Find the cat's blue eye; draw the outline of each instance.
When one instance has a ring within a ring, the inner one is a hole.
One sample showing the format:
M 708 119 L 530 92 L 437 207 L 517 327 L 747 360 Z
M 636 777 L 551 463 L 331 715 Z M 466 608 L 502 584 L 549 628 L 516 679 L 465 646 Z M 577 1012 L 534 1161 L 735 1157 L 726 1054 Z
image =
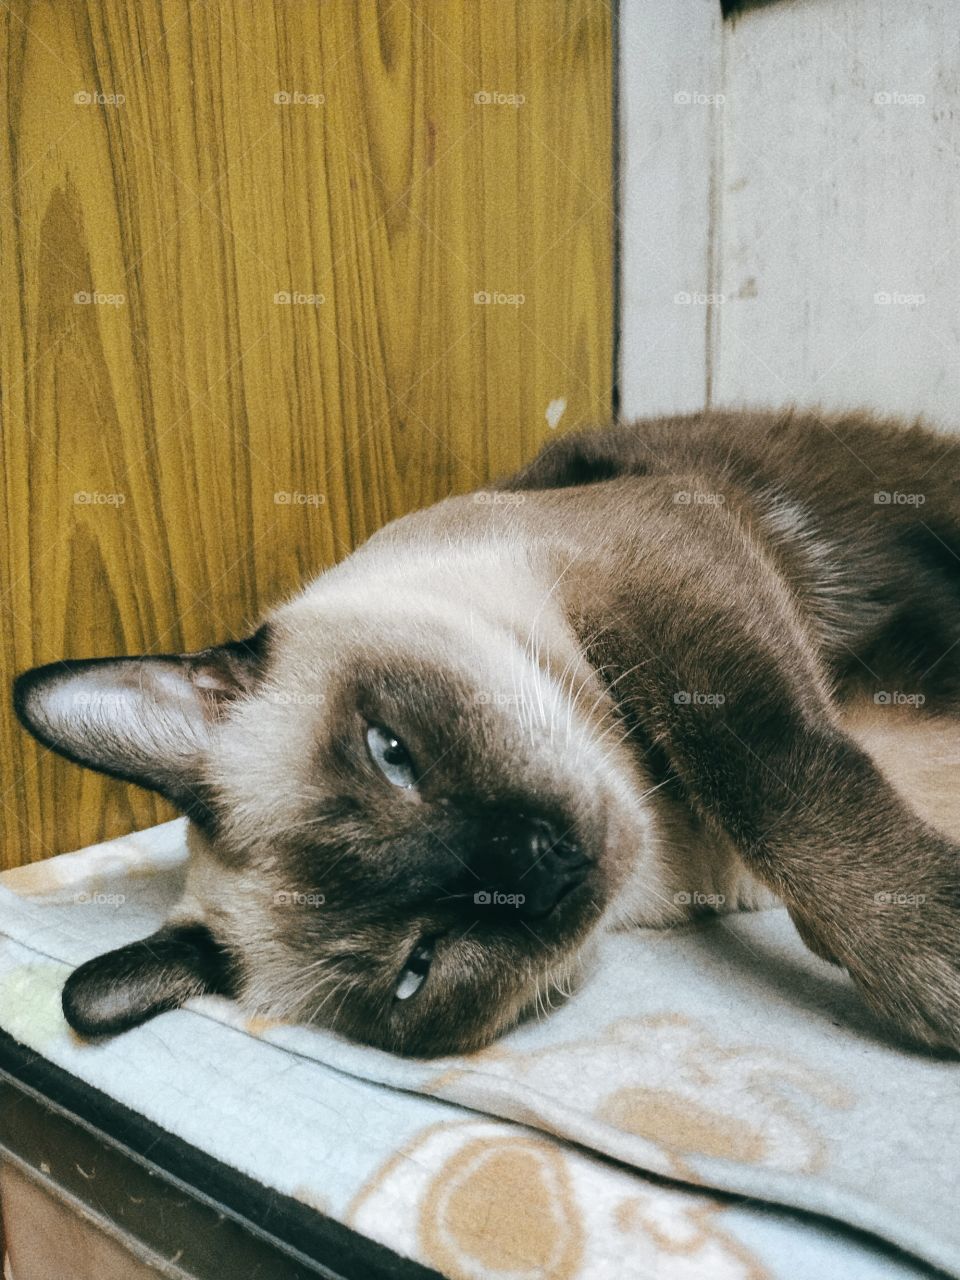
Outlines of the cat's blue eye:
M 397 983 L 395 994 L 396 1000 L 407 1000 L 417 993 L 424 983 L 430 971 L 434 956 L 433 940 L 427 940 L 419 944 L 410 955 Z
M 392 731 L 382 725 L 370 723 L 366 732 L 367 747 L 372 761 L 391 784 L 400 788 L 409 788 L 415 786 L 416 774 L 411 756 L 402 742 Z

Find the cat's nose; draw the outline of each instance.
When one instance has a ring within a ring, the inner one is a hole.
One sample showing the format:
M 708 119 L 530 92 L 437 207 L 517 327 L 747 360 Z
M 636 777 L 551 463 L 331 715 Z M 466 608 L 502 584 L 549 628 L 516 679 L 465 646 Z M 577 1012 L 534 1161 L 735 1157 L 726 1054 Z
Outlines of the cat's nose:
M 568 833 L 558 834 L 553 824 L 541 818 L 523 818 L 491 835 L 487 858 L 483 859 L 490 882 L 475 898 L 476 904 L 511 911 L 531 919 L 546 916 L 574 889 L 584 881 L 592 863 Z

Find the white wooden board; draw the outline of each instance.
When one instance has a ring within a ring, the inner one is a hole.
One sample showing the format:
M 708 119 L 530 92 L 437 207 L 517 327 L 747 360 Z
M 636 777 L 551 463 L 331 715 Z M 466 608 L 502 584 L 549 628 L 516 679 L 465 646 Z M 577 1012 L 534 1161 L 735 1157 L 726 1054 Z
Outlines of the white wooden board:
M 655 21 L 643 15 L 647 5 L 627 0 L 622 20 L 625 112 L 622 401 L 627 414 L 687 409 L 703 404 L 863 406 L 960 426 L 960 5 L 952 0 L 780 0 L 747 13 L 718 32 L 688 0 L 663 0 Z M 692 65 L 719 68 L 713 133 L 690 133 L 656 124 L 648 83 L 645 97 L 629 83 L 644 41 L 643 26 L 662 31 L 656 46 L 660 81 L 681 82 Z M 684 275 L 715 296 L 702 342 L 694 326 L 675 320 L 666 282 Z M 676 151 L 672 161 L 658 148 L 643 157 L 655 132 Z M 706 173 L 713 173 L 714 198 L 698 216 Z M 651 348 L 663 330 L 670 338 Z
M 711 292 L 710 207 L 717 175 L 713 171 L 720 87 L 721 22 L 719 0 L 623 0 L 620 11 L 621 177 L 621 409 L 624 416 L 701 407 L 707 392 L 710 312 L 703 298 Z

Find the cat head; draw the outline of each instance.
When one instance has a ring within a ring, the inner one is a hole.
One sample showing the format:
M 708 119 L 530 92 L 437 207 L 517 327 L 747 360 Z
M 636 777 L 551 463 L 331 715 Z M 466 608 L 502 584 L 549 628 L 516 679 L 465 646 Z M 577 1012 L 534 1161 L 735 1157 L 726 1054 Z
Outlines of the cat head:
M 58 662 L 30 671 L 16 681 L 15 700 L 20 719 L 43 743 L 83 765 L 157 790 L 191 818 L 187 893 L 173 920 L 150 939 L 91 960 L 72 975 L 63 994 L 68 1021 L 86 1035 L 118 1031 L 207 990 L 237 996 L 250 1011 L 330 1027 L 352 1039 L 415 1056 L 460 1051 L 486 1044 L 576 978 L 584 944 L 606 917 L 615 895 L 649 851 L 645 777 L 622 737 L 612 706 L 559 615 L 541 619 L 551 642 L 535 643 L 499 619 L 472 615 L 450 601 L 368 589 L 312 590 L 276 611 L 250 639 L 188 654 Z

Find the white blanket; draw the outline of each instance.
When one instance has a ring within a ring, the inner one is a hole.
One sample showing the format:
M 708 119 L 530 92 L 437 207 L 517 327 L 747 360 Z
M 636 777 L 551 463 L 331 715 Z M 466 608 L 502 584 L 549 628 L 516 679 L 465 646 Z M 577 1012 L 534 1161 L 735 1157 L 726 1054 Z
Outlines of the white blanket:
M 894 1048 L 863 1011 L 847 979 L 806 952 L 780 909 L 665 933 L 645 931 L 607 941 L 596 974 L 569 1004 L 478 1054 L 429 1062 L 401 1060 L 318 1031 L 244 1018 L 228 1001 L 207 998 L 106 1043 L 85 1044 L 66 1027 L 60 1011 L 60 985 L 73 965 L 157 928 L 182 888 L 184 824 L 179 821 L 0 876 L 0 1026 L 32 1049 L 223 1162 L 458 1280 L 655 1277 L 659 1280 L 727 1280 L 837 1276 L 866 1280 L 925 1274 L 920 1258 L 960 1277 L 960 1222 L 956 1214 L 960 1160 L 960 1066 Z M 763 1206 L 789 1206 L 817 1217 L 795 1215 Z M 910 1258 L 886 1250 L 876 1240 L 897 1244 Z M 831 1223 L 864 1228 L 874 1241 Z

